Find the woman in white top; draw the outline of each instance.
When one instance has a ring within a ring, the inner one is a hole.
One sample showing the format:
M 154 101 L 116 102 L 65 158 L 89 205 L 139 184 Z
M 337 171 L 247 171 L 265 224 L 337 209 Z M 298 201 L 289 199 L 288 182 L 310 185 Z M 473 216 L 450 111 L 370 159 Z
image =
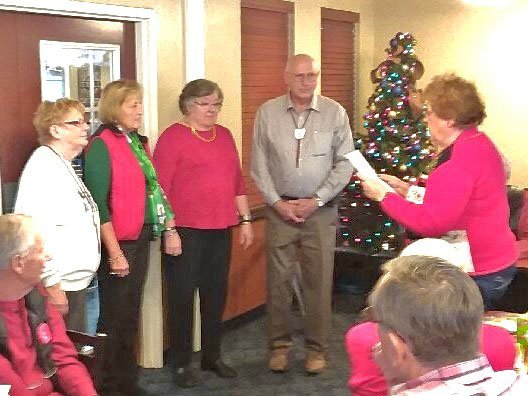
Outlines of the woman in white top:
M 88 142 L 88 125 L 84 119 L 84 106 L 79 102 L 64 98 L 53 102 L 45 101 L 39 105 L 33 121 L 41 146 L 34 151 L 26 164 L 21 176 L 14 212 L 32 216 L 40 228 L 47 251 L 51 256 L 51 260 L 46 263 L 42 278 L 52 304 L 64 315 L 67 328 L 86 332 L 85 293 L 100 263 L 100 235 L 98 209 L 89 191 L 72 168 L 71 161 L 81 152 Z

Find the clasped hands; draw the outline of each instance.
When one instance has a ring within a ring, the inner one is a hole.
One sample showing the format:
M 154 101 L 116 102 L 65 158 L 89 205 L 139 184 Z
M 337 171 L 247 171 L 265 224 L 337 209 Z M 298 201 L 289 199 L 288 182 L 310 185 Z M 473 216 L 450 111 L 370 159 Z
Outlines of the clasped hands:
M 313 214 L 318 207 L 317 202 L 315 198 L 301 198 L 303 199 L 287 200 L 280 200 L 275 203 L 273 207 L 285 221 L 290 222 L 297 224 L 303 223 L 309 216 Z

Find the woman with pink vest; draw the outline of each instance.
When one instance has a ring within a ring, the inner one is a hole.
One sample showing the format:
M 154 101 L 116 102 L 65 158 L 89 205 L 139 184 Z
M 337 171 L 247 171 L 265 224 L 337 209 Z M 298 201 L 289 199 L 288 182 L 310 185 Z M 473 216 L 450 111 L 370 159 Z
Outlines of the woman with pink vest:
M 157 180 L 146 138 L 136 131 L 141 125 L 143 110 L 140 85 L 130 80 L 117 80 L 104 87 L 99 104 L 99 119 L 103 123 L 92 137 L 85 153 L 85 179 L 88 187 L 99 207 L 101 225 L 102 259 L 98 274 L 101 312 L 97 329 L 113 338 L 107 344 L 104 374 L 100 394 L 140 395 L 145 393 L 137 386 L 137 367 L 134 349 L 138 327 L 139 314 L 145 277 L 147 272 L 149 241 L 153 238 L 163 235 L 165 252 L 171 255 L 181 255 L 181 241 L 174 227 L 173 214 Z

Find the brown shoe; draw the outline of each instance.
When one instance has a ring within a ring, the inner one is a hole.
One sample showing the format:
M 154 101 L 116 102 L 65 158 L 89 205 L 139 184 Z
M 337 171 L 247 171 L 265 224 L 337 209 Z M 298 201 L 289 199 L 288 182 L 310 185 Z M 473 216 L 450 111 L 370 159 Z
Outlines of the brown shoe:
M 274 372 L 278 373 L 282 373 L 288 370 L 288 362 L 289 348 L 279 348 L 271 351 L 271 352 L 268 364 L 269 369 Z
M 305 369 L 308 374 L 319 374 L 325 370 L 327 366 L 327 362 L 325 357 L 323 353 L 318 351 L 308 350 L 305 365 Z

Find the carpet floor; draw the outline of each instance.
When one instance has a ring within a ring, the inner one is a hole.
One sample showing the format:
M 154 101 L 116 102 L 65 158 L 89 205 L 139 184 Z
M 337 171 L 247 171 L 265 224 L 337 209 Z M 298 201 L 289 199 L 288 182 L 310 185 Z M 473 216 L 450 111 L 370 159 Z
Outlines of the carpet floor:
M 299 311 L 294 311 L 292 317 L 293 326 L 295 330 L 294 345 L 291 356 L 289 371 L 283 374 L 272 373 L 267 368 L 267 352 L 265 333 L 265 314 L 254 315 L 249 319 L 236 321 L 228 324 L 224 334 L 223 347 L 223 360 L 239 372 L 237 378 L 228 380 L 219 378 L 212 373 L 199 370 L 199 352 L 193 359 L 193 365 L 201 382 L 196 387 L 189 389 L 180 389 L 172 381 L 170 370 L 166 367 L 161 369 L 141 369 L 139 385 L 153 395 L 218 396 L 240 396 L 339 395 L 349 395 L 347 384 L 349 372 L 348 360 L 344 346 L 343 339 L 347 330 L 356 320 L 357 314 L 364 300 L 362 296 L 346 295 L 338 295 L 334 298 L 332 323 L 333 327 L 330 339 L 330 345 L 328 353 L 329 365 L 326 371 L 316 376 L 306 375 L 304 369 L 304 349 L 302 335 L 302 318 Z

